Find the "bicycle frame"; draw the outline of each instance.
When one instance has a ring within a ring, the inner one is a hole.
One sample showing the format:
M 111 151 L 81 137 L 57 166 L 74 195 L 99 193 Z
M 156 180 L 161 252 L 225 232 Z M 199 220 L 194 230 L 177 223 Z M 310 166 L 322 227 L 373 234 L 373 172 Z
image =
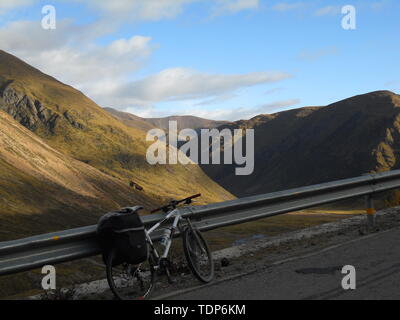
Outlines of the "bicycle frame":
M 159 228 L 161 224 L 173 217 L 174 217 L 174 220 L 171 228 L 171 232 L 166 244 L 165 247 L 163 254 L 162 253 L 161 258 L 165 258 L 167 257 L 172 243 L 173 232 L 174 233 L 178 227 L 178 222 L 182 219 L 182 215 L 177 208 L 176 208 L 167 213 L 167 214 L 164 219 L 163 219 L 157 223 L 148 230 L 145 230 L 147 240 L 153 248 L 157 259 L 159 259 L 160 257 L 157 251 L 154 247 L 153 243 L 150 236 L 155 230 Z

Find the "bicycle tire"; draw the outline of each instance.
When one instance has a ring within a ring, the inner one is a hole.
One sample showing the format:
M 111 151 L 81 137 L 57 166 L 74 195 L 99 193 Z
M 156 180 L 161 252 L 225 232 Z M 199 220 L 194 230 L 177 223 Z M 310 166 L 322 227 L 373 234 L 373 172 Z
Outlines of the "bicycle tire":
M 211 252 L 208 245 L 206 241 L 202 235 L 199 230 L 188 227 L 184 232 L 183 237 L 183 245 L 184 253 L 190 269 L 195 276 L 198 280 L 204 283 L 208 283 L 213 280 L 214 276 L 214 263 Z M 199 261 L 203 258 L 199 256 L 199 247 L 203 252 L 203 257 L 207 258 L 208 270 L 205 275 L 200 271 Z M 198 248 L 192 248 L 195 244 Z
M 119 300 L 144 300 L 149 298 L 153 290 L 155 283 L 156 274 L 154 266 L 152 262 L 152 253 L 149 254 L 149 258 L 144 262 L 136 266 L 125 263 L 113 266 L 113 261 L 116 256 L 116 251 L 112 250 L 107 258 L 106 271 L 108 284 L 115 297 Z M 128 285 L 124 286 L 119 285 L 123 282 L 123 275 L 119 273 L 121 269 L 125 270 L 125 276 L 129 276 L 128 284 L 130 280 L 132 282 Z M 143 284 L 143 279 L 146 280 L 146 284 L 144 288 L 140 288 Z

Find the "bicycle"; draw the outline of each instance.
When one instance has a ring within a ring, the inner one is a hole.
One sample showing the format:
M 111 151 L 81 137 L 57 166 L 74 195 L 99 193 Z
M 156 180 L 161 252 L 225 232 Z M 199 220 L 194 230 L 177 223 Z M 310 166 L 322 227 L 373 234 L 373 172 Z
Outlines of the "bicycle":
M 214 265 L 211 253 L 206 241 L 200 232 L 191 222 L 189 218 L 183 217 L 177 206 L 182 203 L 186 205 L 191 204 L 194 198 L 201 197 L 200 193 L 181 200 L 172 200 L 166 205 L 150 212 L 153 213 L 161 211 L 166 214 L 164 218 L 158 222 L 145 232 L 149 255 L 146 261 L 138 265 L 132 265 L 125 263 L 113 267 L 113 260 L 117 256 L 114 250 L 108 257 L 106 265 L 108 283 L 116 298 L 123 300 L 130 299 L 148 299 L 154 289 L 156 277 L 158 272 L 166 274 L 169 283 L 173 283 L 169 268 L 170 263 L 168 256 L 172 243 L 172 239 L 175 233 L 179 231 L 183 239 L 183 246 L 184 254 L 190 270 L 198 280 L 204 283 L 210 282 L 214 277 Z M 151 238 L 151 234 L 155 231 L 166 221 L 173 218 L 174 219 L 171 227 L 165 229 L 160 242 L 164 248 L 163 254 L 159 254 Z

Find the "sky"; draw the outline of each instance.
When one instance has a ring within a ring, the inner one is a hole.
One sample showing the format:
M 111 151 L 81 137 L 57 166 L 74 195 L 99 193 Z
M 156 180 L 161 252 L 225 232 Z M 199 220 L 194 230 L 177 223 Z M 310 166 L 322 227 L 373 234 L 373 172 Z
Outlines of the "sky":
M 193 115 L 216 120 L 232 120 L 247 119 L 262 113 L 270 113 L 306 106 L 323 106 L 356 95 L 378 90 L 400 91 L 399 57 L 400 49 L 400 0 L 319 0 L 297 1 L 241 0 L 49 0 L 0 0 L 0 48 L 20 58 L 44 72 L 80 90 L 103 107 L 110 107 L 145 117 L 160 117 L 172 115 Z M 355 29 L 343 28 L 343 19 L 347 19 L 348 12 L 341 12 L 346 4 L 355 8 Z M 42 11 L 47 4 L 55 8 L 55 29 L 43 28 L 42 20 L 48 16 L 48 11 Z

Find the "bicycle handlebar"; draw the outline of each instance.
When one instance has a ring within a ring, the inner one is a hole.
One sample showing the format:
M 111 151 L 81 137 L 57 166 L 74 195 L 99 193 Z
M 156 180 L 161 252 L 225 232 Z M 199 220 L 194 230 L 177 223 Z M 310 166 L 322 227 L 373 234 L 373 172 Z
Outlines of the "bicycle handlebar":
M 161 210 L 165 212 L 170 211 L 168 210 L 172 209 L 176 208 L 177 205 L 183 202 L 185 202 L 185 204 L 190 204 L 192 201 L 192 199 L 202 196 L 201 195 L 200 193 L 191 196 L 184 199 L 178 200 L 172 200 L 166 205 L 156 209 L 153 210 L 149 213 L 154 213 Z

